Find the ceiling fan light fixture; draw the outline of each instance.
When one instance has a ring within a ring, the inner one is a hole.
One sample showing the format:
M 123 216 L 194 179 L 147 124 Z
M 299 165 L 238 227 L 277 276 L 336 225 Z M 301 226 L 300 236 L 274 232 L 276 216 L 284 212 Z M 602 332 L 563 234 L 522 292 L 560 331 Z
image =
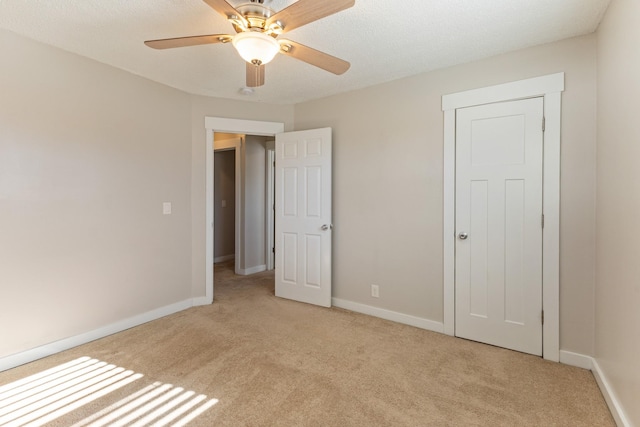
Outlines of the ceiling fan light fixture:
M 258 65 L 265 64 L 269 62 L 273 59 L 280 49 L 279 43 L 272 37 L 260 32 L 252 31 L 249 31 L 236 34 L 233 38 L 232 43 L 240 55 L 246 62 Z

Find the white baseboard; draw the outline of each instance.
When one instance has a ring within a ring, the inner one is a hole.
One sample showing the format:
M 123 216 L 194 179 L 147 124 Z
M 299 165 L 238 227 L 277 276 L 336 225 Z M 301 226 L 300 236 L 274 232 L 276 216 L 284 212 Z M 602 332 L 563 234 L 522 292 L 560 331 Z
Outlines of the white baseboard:
M 444 333 L 444 327 L 443 323 L 401 313 L 362 304 L 336 298 L 332 298 L 332 305 L 336 307 L 341 308 L 360 313 L 365 314 L 400 323 L 440 333 Z
M 206 297 L 198 297 L 193 299 L 193 301 L 192 306 L 196 307 L 197 306 L 209 305 L 212 304 L 213 301 L 209 298 L 205 296 Z
M 260 265 L 258 266 L 253 267 L 246 269 L 237 269 L 237 274 L 240 275 L 249 275 L 259 273 L 265 271 L 266 271 L 266 265 Z
M 592 372 L 616 423 L 620 427 L 633 427 L 614 391 L 604 373 L 601 369 L 596 359 L 592 359 Z
M 235 259 L 235 254 L 229 254 L 231 255 L 227 255 L 216 257 L 214 259 L 214 263 L 224 262 L 227 261 Z
M 616 423 L 620 427 L 630 427 L 632 426 L 613 390 L 599 366 L 597 362 L 593 357 L 568 351 L 560 350 L 560 363 L 585 369 L 591 370 L 602 394 Z
M 593 364 L 593 357 L 568 351 L 562 350 L 560 352 L 560 363 L 581 368 L 589 370 L 592 370 Z
M 88 332 L 64 339 L 15 354 L 0 358 L 0 372 L 9 369 L 55 354 L 60 352 L 131 328 L 189 308 L 193 306 L 194 300 L 190 299 L 143 313 Z

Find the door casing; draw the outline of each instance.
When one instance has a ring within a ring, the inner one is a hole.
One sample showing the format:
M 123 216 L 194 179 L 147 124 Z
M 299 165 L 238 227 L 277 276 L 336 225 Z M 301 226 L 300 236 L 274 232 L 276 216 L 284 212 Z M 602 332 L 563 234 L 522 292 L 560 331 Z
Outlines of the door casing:
M 493 86 L 446 95 L 442 97 L 442 109 L 444 113 L 444 210 L 443 214 L 444 286 L 444 332 L 452 337 L 455 333 L 455 146 L 456 109 L 493 103 L 536 97 L 544 97 L 545 130 L 544 134 L 543 211 L 545 220 L 543 232 L 543 307 L 544 313 L 543 336 L 543 359 L 559 362 L 560 358 L 559 337 L 559 231 L 560 209 L 560 146 L 561 124 L 561 94 L 564 89 L 564 72 L 549 75 Z
M 266 203 L 265 210 L 267 235 L 265 240 L 266 246 L 265 250 L 266 258 L 266 266 L 267 270 L 275 270 L 275 219 L 274 215 L 275 211 L 275 149 L 267 148 L 266 155 Z
M 263 136 L 274 136 L 278 133 L 284 132 L 284 123 L 223 118 L 219 117 L 205 117 L 205 123 L 206 135 L 205 139 L 206 159 L 206 175 L 205 188 L 206 192 L 205 215 L 205 234 L 206 238 L 205 255 L 206 272 L 205 277 L 205 296 L 194 300 L 194 305 L 204 305 L 213 303 L 214 291 L 214 251 L 213 228 L 214 221 L 213 196 L 214 164 L 213 160 L 214 150 L 213 142 L 215 132 L 233 133 Z

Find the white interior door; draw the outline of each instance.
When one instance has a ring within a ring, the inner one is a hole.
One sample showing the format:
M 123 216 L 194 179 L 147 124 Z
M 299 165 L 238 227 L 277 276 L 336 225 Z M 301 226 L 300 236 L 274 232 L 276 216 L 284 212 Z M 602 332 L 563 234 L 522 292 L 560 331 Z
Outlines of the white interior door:
M 455 332 L 457 336 L 537 355 L 542 355 L 542 274 L 543 98 L 533 98 L 460 109 L 456 112 L 456 225 Z
M 276 134 L 276 201 L 275 290 L 276 296 L 327 307 L 331 307 L 331 250 L 332 238 L 331 147 L 331 128 Z

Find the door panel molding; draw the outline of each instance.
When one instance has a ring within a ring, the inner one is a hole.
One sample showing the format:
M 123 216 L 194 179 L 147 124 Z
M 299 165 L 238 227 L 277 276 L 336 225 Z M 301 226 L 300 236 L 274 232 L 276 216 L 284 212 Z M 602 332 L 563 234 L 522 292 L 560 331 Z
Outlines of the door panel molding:
M 535 97 L 543 97 L 546 126 L 544 134 L 543 211 L 545 218 L 543 233 L 543 302 L 544 315 L 543 336 L 543 358 L 558 362 L 560 358 L 559 335 L 559 254 L 560 184 L 561 94 L 564 89 L 564 72 L 442 96 L 442 109 L 444 113 L 444 222 L 443 234 L 444 266 L 444 333 L 454 336 L 455 330 L 455 161 L 456 109 L 492 103 Z

